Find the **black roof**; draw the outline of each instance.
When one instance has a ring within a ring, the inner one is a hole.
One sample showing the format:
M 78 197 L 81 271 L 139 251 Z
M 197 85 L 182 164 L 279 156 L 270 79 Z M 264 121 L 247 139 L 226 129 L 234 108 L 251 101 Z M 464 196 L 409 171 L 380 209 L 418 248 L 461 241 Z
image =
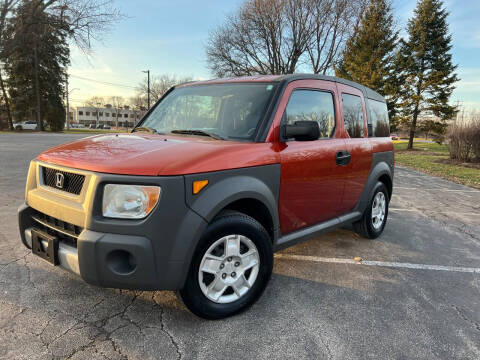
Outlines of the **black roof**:
M 243 82 L 258 81 L 288 83 L 297 80 L 321 80 L 334 82 L 344 84 L 355 88 L 361 91 L 366 99 L 367 98 L 386 103 L 384 97 L 377 92 L 365 86 L 355 82 L 338 77 L 316 74 L 304 74 L 300 73 L 298 74 L 276 75 L 262 75 L 239 77 L 220 78 L 208 80 L 192 81 L 176 85 L 177 86 L 191 86 L 218 83 Z
M 281 81 L 289 82 L 297 80 L 319 80 L 330 81 L 339 83 L 344 84 L 356 88 L 361 91 L 364 95 L 364 97 L 377 101 L 386 102 L 384 97 L 377 92 L 365 86 L 349 80 L 334 76 L 330 76 L 318 74 L 289 74 L 287 75 L 283 75 L 277 79 Z

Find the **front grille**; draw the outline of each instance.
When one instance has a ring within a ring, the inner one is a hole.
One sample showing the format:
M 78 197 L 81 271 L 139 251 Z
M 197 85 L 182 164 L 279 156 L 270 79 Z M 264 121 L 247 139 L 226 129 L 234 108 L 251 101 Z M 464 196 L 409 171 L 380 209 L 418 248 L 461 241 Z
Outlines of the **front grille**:
M 82 189 L 85 178 L 85 176 L 80 174 L 72 173 L 58 170 L 46 167 L 42 167 L 43 171 L 44 184 L 47 186 L 77 195 L 79 195 Z M 57 184 L 57 174 L 61 174 L 63 176 L 63 180 L 61 184 Z
M 83 228 L 60 220 L 35 210 L 32 215 L 32 218 L 36 224 L 34 227 L 56 237 L 59 241 L 76 248 L 77 246 L 77 241 L 78 237 L 83 230 Z

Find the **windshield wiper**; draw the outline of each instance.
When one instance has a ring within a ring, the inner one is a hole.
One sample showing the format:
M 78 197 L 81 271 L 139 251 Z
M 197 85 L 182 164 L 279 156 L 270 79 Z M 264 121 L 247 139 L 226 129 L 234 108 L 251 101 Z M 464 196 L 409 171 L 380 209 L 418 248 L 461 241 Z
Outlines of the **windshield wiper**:
M 156 129 L 149 127 L 144 126 L 140 126 L 133 129 L 132 132 L 140 131 L 144 131 L 148 132 L 152 134 L 160 134 Z
M 192 129 L 190 130 L 186 129 L 182 130 L 178 129 L 176 130 L 172 130 L 171 133 L 176 134 L 189 134 L 193 135 L 206 136 L 219 140 L 224 140 L 224 138 L 217 134 L 208 132 L 203 130 L 198 130 Z

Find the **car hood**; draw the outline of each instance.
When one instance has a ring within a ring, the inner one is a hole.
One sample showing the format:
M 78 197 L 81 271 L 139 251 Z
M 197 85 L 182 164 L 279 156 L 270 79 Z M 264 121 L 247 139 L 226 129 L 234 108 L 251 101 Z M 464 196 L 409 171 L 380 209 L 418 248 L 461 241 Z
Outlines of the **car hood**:
M 134 134 L 114 134 L 93 136 L 51 148 L 38 156 L 38 160 L 49 163 L 79 169 L 106 173 L 132 175 L 179 175 L 222 170 L 279 163 L 278 154 L 273 149 L 273 145 L 269 143 L 252 143 L 225 141 L 196 136 L 166 136 L 136 133 Z

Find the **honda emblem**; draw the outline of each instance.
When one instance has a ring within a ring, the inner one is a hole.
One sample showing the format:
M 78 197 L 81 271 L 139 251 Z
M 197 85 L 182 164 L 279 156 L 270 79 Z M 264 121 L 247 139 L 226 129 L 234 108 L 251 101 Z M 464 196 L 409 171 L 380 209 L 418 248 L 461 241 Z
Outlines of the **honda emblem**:
M 63 189 L 64 185 L 65 178 L 63 174 L 61 173 L 56 173 L 55 178 L 56 181 L 55 182 L 57 188 L 62 189 Z

